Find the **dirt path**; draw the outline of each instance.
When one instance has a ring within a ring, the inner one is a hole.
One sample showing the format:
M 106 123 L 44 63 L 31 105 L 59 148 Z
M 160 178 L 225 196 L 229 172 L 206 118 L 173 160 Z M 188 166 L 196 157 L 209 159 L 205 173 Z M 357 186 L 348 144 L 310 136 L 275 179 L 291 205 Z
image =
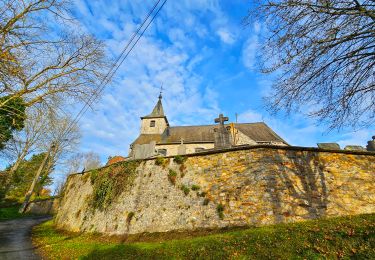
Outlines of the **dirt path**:
M 13 220 L 3 221 L 0 222 L 0 260 L 7 259 L 41 259 L 35 252 L 31 240 L 31 231 L 33 226 L 38 224 L 51 218 L 43 216 L 44 217 L 31 217 Z

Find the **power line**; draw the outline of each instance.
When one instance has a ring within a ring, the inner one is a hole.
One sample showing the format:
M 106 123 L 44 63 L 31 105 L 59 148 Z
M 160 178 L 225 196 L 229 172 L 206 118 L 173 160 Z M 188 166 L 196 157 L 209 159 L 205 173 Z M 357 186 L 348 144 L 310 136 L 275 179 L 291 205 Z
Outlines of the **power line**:
M 98 89 L 94 91 L 89 99 L 78 113 L 74 119 L 69 125 L 65 132 L 61 136 L 60 140 L 63 140 L 68 133 L 73 129 L 75 124 L 79 121 L 90 106 L 97 98 L 102 92 L 122 64 L 129 55 L 145 32 L 154 20 L 165 4 L 168 0 L 164 0 L 160 6 L 155 13 L 154 12 L 161 0 L 158 0 L 151 9 L 138 28 L 133 34 L 120 54 L 103 79 L 99 85 Z M 151 20 L 147 23 L 152 13 L 154 14 L 151 18 Z M 134 43 L 131 42 L 136 38 Z M 141 30 L 141 32 L 138 36 L 138 34 Z M 127 49 L 131 46 L 129 50 Z

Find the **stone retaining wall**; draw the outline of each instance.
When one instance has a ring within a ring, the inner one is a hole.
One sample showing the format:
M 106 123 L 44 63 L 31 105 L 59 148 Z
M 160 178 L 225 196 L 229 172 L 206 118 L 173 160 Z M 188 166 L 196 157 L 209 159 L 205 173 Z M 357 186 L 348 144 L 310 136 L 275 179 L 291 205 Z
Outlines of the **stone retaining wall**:
M 183 164 L 174 163 L 173 158 L 168 158 L 164 166 L 155 165 L 155 159 L 141 161 L 136 169 L 134 177 L 129 184 L 131 188 L 125 188 L 106 209 L 97 209 L 93 207 L 93 185 L 90 171 L 84 175 L 70 175 L 56 218 L 57 226 L 66 230 L 96 232 L 121 235 L 148 232 L 164 232 L 174 230 L 191 230 L 201 228 L 218 228 L 232 226 L 254 225 L 258 226 L 284 222 L 292 222 L 315 218 L 358 214 L 375 212 L 375 154 L 362 152 L 320 151 L 316 149 L 300 149 L 288 147 L 257 147 L 259 148 L 230 150 L 223 152 L 189 156 Z M 174 185 L 167 176 L 171 170 L 178 173 Z M 114 171 L 126 161 L 111 166 L 107 170 Z
M 41 215 L 52 215 L 56 213 L 59 205 L 59 199 L 57 198 L 51 198 L 49 199 L 37 200 L 30 202 L 26 209 L 26 213 L 29 213 Z

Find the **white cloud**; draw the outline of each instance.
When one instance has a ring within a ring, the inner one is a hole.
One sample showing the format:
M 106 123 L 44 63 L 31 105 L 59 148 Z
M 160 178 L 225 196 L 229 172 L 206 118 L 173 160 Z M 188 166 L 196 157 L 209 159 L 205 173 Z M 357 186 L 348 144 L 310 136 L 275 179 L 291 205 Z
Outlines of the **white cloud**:
M 261 122 L 263 121 L 263 116 L 259 113 L 252 110 L 248 110 L 244 112 L 239 114 L 238 117 L 238 122 L 244 123 Z
M 345 146 L 350 145 L 359 145 L 365 147 L 366 147 L 368 139 L 369 140 L 371 140 L 371 135 L 370 131 L 364 130 L 360 130 L 358 131 L 344 134 L 340 137 L 339 138 L 337 142 L 340 146 L 343 149 Z
M 218 96 L 214 89 L 208 86 L 204 86 L 202 77 L 195 72 L 195 67 L 204 59 L 207 52 L 202 48 L 197 48 L 193 37 L 207 37 L 210 28 L 214 34 L 216 31 L 204 24 L 197 16 L 209 13 L 214 17 L 214 27 L 226 28 L 218 1 L 194 1 L 168 2 L 154 23 L 143 37 L 120 69 L 114 82 L 106 89 L 105 94 L 96 105 L 96 112 L 86 114 L 82 121 L 84 138 L 81 149 L 85 151 L 93 150 L 100 153 L 104 158 L 115 154 L 127 155 L 129 145 L 139 134 L 140 117 L 150 113 L 157 100 L 160 85 L 163 84 L 163 104 L 171 125 L 207 123 L 207 118 L 212 118 L 218 113 Z M 84 19 L 83 23 L 89 30 L 95 30 L 105 41 L 111 54 L 115 57 L 120 53 L 142 16 L 149 7 L 143 6 L 142 11 L 135 9 L 140 7 L 129 1 L 124 1 L 120 4 L 116 3 L 108 8 L 103 8 L 104 1 L 89 2 L 90 8 L 82 1 L 78 1 Z M 228 43 L 234 41 L 233 37 L 223 29 L 220 36 Z M 166 34 L 170 42 L 162 41 L 156 31 L 162 31 Z M 173 19 L 173 23 L 168 22 Z
M 254 70 L 256 67 L 256 63 L 257 53 L 259 50 L 259 44 L 258 35 L 255 34 L 252 36 L 244 43 L 242 53 L 242 59 L 244 66 L 251 70 Z
M 228 30 L 224 28 L 219 28 L 219 30 L 217 32 L 218 36 L 220 37 L 221 41 L 227 44 L 233 44 L 235 41 L 235 39 L 232 33 Z

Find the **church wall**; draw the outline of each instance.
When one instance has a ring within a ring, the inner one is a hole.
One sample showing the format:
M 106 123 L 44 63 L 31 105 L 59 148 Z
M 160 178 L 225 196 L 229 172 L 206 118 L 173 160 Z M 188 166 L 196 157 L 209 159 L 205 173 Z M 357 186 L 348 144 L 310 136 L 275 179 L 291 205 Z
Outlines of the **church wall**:
M 166 128 L 167 126 L 167 124 L 164 118 L 143 118 L 141 124 L 141 134 L 162 134 Z M 155 125 L 154 127 L 150 127 L 150 123 L 151 121 L 155 121 Z
M 201 143 L 199 144 L 183 144 L 184 147 L 185 145 L 186 154 L 196 153 L 195 152 L 195 148 L 213 149 L 214 147 L 214 143 Z M 171 144 L 167 145 L 157 144 L 156 147 L 156 149 L 166 149 L 167 151 L 167 156 L 174 156 L 179 154 L 178 149 L 181 144 Z
M 97 232 L 114 235 L 148 232 L 163 232 L 175 230 L 191 230 L 203 228 L 215 228 L 250 225 L 258 226 L 284 222 L 293 222 L 316 218 L 371 213 L 375 213 L 375 153 L 339 152 L 291 147 L 264 147 L 188 156 L 182 167 L 170 158 L 161 167 L 155 164 L 156 159 L 140 161 L 134 173 L 134 177 L 124 187 L 124 191 L 115 197 L 111 204 L 102 210 L 92 207 L 96 181 L 91 178 L 94 172 L 83 175 L 73 175 L 69 176 L 55 221 L 58 227 L 71 231 Z M 114 172 L 124 169 L 124 161 L 102 169 L 97 175 L 107 171 Z M 178 173 L 174 184 L 167 178 L 171 169 Z
M 244 144 L 256 145 L 257 143 L 246 135 L 242 133 L 242 132 L 237 129 L 235 129 L 235 145 L 246 145 Z

